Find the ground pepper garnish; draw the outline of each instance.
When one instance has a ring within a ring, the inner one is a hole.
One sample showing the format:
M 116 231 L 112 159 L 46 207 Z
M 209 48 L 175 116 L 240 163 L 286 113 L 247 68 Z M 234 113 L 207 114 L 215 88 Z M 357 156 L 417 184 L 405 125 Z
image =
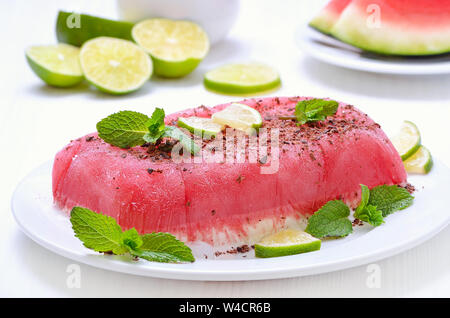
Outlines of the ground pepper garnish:
M 245 178 L 245 176 L 239 175 L 239 177 L 235 180 L 240 184 Z

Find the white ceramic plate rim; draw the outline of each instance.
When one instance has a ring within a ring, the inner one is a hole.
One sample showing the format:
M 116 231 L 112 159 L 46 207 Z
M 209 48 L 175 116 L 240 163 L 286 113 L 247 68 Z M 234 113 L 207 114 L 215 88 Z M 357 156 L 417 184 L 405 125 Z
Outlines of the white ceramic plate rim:
M 306 25 L 301 25 L 296 31 L 295 36 L 295 40 L 299 48 L 310 56 L 326 63 L 346 68 L 369 72 L 393 74 L 406 75 L 426 75 L 445 74 L 450 73 L 450 55 L 423 57 L 415 59 L 396 57 L 385 57 L 374 55 L 364 55 L 362 50 L 343 43 L 319 32 Z M 318 39 L 326 43 L 330 43 L 330 46 L 324 44 L 314 39 Z
M 444 200 L 446 185 L 450 177 L 450 169 L 437 160 L 431 173 L 426 176 L 412 176 L 409 181 L 425 189 L 417 191 L 415 203 L 412 207 L 389 216 L 384 225 L 363 232 L 350 235 L 328 248 L 315 252 L 271 259 L 245 259 L 201 260 L 188 264 L 169 264 L 149 262 L 142 260 L 135 262 L 119 256 L 107 256 L 96 253 L 84 247 L 73 235 L 68 218 L 60 214 L 57 218 L 64 218 L 63 226 L 47 214 L 43 206 L 54 209 L 50 199 L 49 189 L 42 190 L 51 184 L 51 163 L 49 162 L 33 170 L 18 186 L 13 195 L 11 204 L 14 216 L 19 226 L 25 234 L 42 246 L 56 253 L 78 262 L 109 270 L 137 275 L 184 280 L 229 281 L 271 279 L 310 275 L 334 271 L 369 263 L 397 254 L 418 245 L 436 234 L 450 223 L 450 216 L 447 212 Z

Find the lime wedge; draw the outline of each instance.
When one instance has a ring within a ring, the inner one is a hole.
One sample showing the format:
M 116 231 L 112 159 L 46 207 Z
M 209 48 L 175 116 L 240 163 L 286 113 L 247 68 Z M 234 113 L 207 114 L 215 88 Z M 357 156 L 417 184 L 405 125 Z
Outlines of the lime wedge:
M 57 44 L 59 45 L 37 46 L 29 47 L 26 51 L 26 57 L 30 66 L 37 76 L 38 76 L 45 82 L 50 85 L 60 87 L 66 87 L 73 86 L 79 83 L 83 80 L 83 75 L 79 60 L 79 48 L 65 44 Z
M 184 76 L 192 72 L 207 54 L 209 50 L 209 41 L 206 33 L 197 24 L 187 21 L 175 21 L 167 19 L 147 19 L 136 24 L 132 30 L 132 36 L 135 42 L 143 48 L 146 52 L 150 54 L 154 62 L 155 74 L 164 77 L 179 77 Z
M 229 94 L 248 94 L 257 93 L 270 90 L 280 86 L 281 82 L 279 75 L 274 69 L 266 65 L 258 63 L 252 63 L 248 64 L 230 64 L 219 67 L 206 73 L 204 77 L 204 84 L 206 88 L 220 93 Z
M 201 132 L 203 136 L 215 136 L 222 131 L 225 127 L 222 125 L 214 122 L 209 118 L 205 118 L 197 117 L 193 116 L 193 117 L 184 118 L 182 117 L 178 118 L 178 126 L 188 129 L 190 132 L 194 133 Z
M 80 58 L 81 66 L 87 80 L 102 91 L 113 94 L 124 94 L 132 92 L 140 88 L 150 77 L 152 73 L 152 62 L 148 55 L 139 47 L 132 42 L 120 39 L 107 37 L 99 37 L 88 41 L 81 47 Z
M 56 24 L 56 33 L 58 41 L 71 44 L 76 46 L 80 46 L 85 42 L 93 38 L 101 36 L 106 36 L 120 38 L 132 41 L 131 31 L 134 24 L 129 22 L 111 20 L 78 13 L 59 11 Z
M 213 122 L 222 125 L 226 125 L 230 127 L 250 133 L 253 129 L 257 129 L 262 126 L 262 118 L 259 112 L 255 109 L 244 104 L 236 103 L 232 103 L 231 105 L 220 111 L 213 114 L 211 118 Z
M 418 150 L 414 154 L 404 161 L 405 168 L 408 173 L 427 174 L 431 169 L 433 165 L 433 162 L 431 154 L 429 150 L 423 146 L 420 146 Z
M 321 246 L 321 241 L 318 239 L 305 232 L 291 229 L 287 229 L 264 238 L 262 241 L 255 245 L 255 256 L 265 258 L 291 255 L 319 250 Z
M 421 138 L 420 133 L 416 125 L 409 121 L 404 121 L 402 125 L 399 133 L 391 139 L 394 146 L 400 155 L 403 161 L 413 155 L 419 148 L 421 144 Z

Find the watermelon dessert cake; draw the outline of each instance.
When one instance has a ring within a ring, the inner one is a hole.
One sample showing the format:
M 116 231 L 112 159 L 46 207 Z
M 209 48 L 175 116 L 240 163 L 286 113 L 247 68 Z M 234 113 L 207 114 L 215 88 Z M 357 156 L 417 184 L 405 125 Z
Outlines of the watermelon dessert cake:
M 329 34 L 342 41 L 367 51 L 385 55 L 421 56 L 442 54 L 450 52 L 450 0 L 350 0 L 333 0 L 309 23 L 312 27 L 324 33 Z
M 190 245 L 205 244 L 217 250 L 225 249 L 231 246 L 253 245 L 265 236 L 287 228 L 304 229 L 308 218 L 329 200 L 339 199 L 355 209 L 361 197 L 361 183 L 371 188 L 380 185 L 406 185 L 407 174 L 399 154 L 378 124 L 352 105 L 339 102 L 336 113 L 323 120 L 301 124 L 289 119 L 298 102 L 311 99 L 304 97 L 271 97 L 259 99 L 248 99 L 238 102 L 260 112 L 262 120 L 262 128 L 278 130 L 278 152 L 276 158 L 270 134 L 267 141 L 270 146 L 268 153 L 254 162 L 250 161 L 247 152 L 239 162 L 212 162 L 202 158 L 188 162 L 174 162 L 171 150 L 178 144 L 169 138 L 164 138 L 157 144 L 144 144 L 126 149 L 113 146 L 99 137 L 98 133 L 92 133 L 72 141 L 56 154 L 52 176 L 54 202 L 60 209 L 69 210 L 76 206 L 81 206 L 115 218 L 123 229 L 135 228 L 139 233 L 168 232 Z M 165 123 L 175 125 L 178 118 L 193 116 L 208 119 L 214 114 L 229 107 L 231 103 L 210 107 L 202 106 L 165 116 Z M 223 141 L 217 138 L 201 140 L 201 148 L 210 153 L 215 151 L 207 147 L 214 141 Z M 261 173 L 261 168 L 273 164 L 274 160 L 278 160 L 278 165 L 272 173 Z M 224 152 L 230 146 L 224 142 Z M 262 138 L 261 132 L 255 139 Z

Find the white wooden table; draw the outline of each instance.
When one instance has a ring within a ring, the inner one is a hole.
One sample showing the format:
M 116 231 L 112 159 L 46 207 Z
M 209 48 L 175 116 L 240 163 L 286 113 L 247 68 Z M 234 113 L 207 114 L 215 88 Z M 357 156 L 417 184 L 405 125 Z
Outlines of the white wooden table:
M 39 246 L 25 236 L 14 222 L 10 208 L 10 197 L 18 182 L 36 166 L 53 158 L 54 154 L 71 139 L 95 130 L 95 125 L 98 120 L 118 110 L 127 109 L 150 113 L 155 106 L 163 106 L 167 112 L 201 104 L 212 105 L 237 99 L 207 92 L 201 85 L 202 74 L 213 66 L 232 61 L 256 60 L 269 63 L 279 70 L 284 85 L 276 95 L 303 95 L 330 97 L 354 104 L 380 123 L 388 133 L 392 133 L 405 118 L 417 123 L 423 135 L 423 141 L 437 158 L 450 166 L 450 76 L 396 76 L 365 73 L 343 69 L 323 64 L 305 56 L 295 45 L 293 38 L 296 27 L 306 22 L 313 12 L 322 5 L 322 1 L 277 1 L 243 0 L 238 22 L 227 39 L 214 47 L 206 59 L 194 73 L 181 80 L 153 80 L 137 93 L 121 97 L 108 96 L 82 85 L 76 88 L 64 90 L 47 87 L 31 72 L 24 58 L 24 48 L 29 45 L 55 43 L 54 25 L 58 9 L 74 10 L 113 18 L 118 17 L 114 1 L 77 1 L 72 3 L 56 1 L 0 1 L 1 58 L 0 87 L 0 147 L 1 151 L 0 198 L 0 296 L 116 296 L 187 297 L 301 297 L 324 296 L 450 296 L 450 226 L 419 247 L 377 263 L 381 275 L 380 286 L 366 284 L 370 276 L 366 266 L 315 276 L 278 280 L 246 282 L 197 282 L 154 279 L 109 272 L 81 264 L 81 288 L 68 288 L 66 282 L 69 274 L 65 271 L 72 262 Z

